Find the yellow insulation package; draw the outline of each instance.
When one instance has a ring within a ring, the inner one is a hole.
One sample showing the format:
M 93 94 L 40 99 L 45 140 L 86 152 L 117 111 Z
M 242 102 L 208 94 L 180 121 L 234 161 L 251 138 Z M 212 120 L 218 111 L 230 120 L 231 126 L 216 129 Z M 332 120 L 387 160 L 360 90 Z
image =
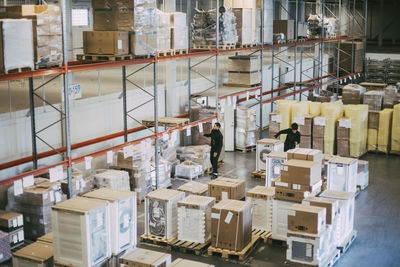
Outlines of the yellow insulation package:
M 309 114 L 310 108 L 310 101 L 302 101 L 300 102 L 294 103 L 292 106 L 292 120 L 297 117 L 303 117 Z
M 383 153 L 388 153 L 390 150 L 389 144 L 391 127 L 392 123 L 392 119 L 393 109 L 385 109 L 379 112 L 379 126 L 377 139 L 378 147 L 378 151 L 385 152 Z
M 339 118 L 343 117 L 343 105 L 338 103 L 322 103 L 321 106 L 321 115 L 326 118 L 325 119 L 324 142 L 324 154 L 328 154 L 333 155 L 335 152 L 336 129 L 336 124 Z
M 395 152 L 400 153 L 400 104 L 398 104 L 394 106 L 393 111 L 392 130 L 391 145 L 391 151 Z
M 351 119 L 350 140 L 350 157 L 358 157 L 362 155 L 366 152 L 367 143 L 368 125 L 368 105 L 346 105 L 346 109 L 345 114 L 346 117 Z
M 294 100 L 278 100 L 277 102 L 276 100 L 277 106 L 277 110 L 281 118 L 280 130 L 283 130 L 291 127 L 292 117 L 292 106 L 297 102 Z M 284 141 L 286 137 L 286 133 L 280 136 L 280 140 Z
M 320 116 L 321 112 L 321 103 L 319 102 L 311 102 L 310 105 L 310 112 L 309 112 L 312 117 L 315 117 Z
M 376 151 L 377 147 L 378 139 L 377 141 L 378 135 L 378 130 L 374 129 L 368 129 L 368 136 L 367 141 L 368 139 L 367 146 L 367 150 L 370 151 Z

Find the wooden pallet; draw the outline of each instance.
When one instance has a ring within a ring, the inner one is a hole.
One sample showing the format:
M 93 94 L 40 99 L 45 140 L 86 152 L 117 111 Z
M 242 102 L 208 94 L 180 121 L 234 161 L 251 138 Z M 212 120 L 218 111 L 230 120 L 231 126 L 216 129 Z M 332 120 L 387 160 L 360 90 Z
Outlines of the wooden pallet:
M 174 250 L 178 250 L 183 253 L 191 253 L 196 255 L 200 255 L 204 253 L 207 249 L 211 242 L 211 239 L 210 239 L 204 243 L 200 243 L 185 241 L 180 240 L 176 239 L 176 240 L 167 245 L 167 250 L 171 251 Z
M 287 247 L 287 243 L 286 240 L 279 239 L 277 238 L 273 238 L 272 235 L 270 235 L 267 242 L 268 244 L 268 245 L 272 246 Z
M 215 50 L 217 46 L 216 45 L 200 44 L 193 44 L 193 49 L 204 50 Z M 221 43 L 223 44 L 219 44 L 218 48 L 221 50 L 225 50 L 234 49 L 236 48 L 236 43 Z
M 240 151 L 244 153 L 255 151 L 256 151 L 256 146 L 240 147 L 236 146 L 235 149 L 235 150 Z
M 158 121 L 158 126 L 166 127 L 170 128 L 174 128 L 181 127 L 188 124 L 189 123 L 189 119 L 185 118 L 177 118 L 169 117 L 165 117 L 163 118 L 159 118 Z M 153 118 L 151 118 L 149 119 L 142 120 L 142 124 L 148 128 L 156 126 Z
M 260 84 L 254 84 L 250 85 L 246 84 L 242 84 L 228 83 L 223 83 L 223 86 L 230 87 L 239 87 L 250 88 L 259 87 L 262 85 Z
M 353 230 L 346 239 L 338 248 L 339 249 L 341 253 L 346 253 L 346 252 L 354 241 L 356 240 L 357 235 L 357 231 L 355 230 Z
M 246 259 L 249 255 L 256 247 L 259 241 L 260 240 L 258 236 L 252 235 L 252 238 L 250 242 L 245 248 L 240 251 L 237 251 L 226 249 L 217 248 L 212 246 L 208 247 L 208 254 L 209 256 L 214 255 L 220 256 L 224 259 L 236 259 L 240 261 L 242 261 Z
M 271 236 L 271 232 L 269 231 L 254 228 L 252 231 L 252 235 L 258 236 L 261 240 L 263 240 L 264 243 L 267 243 L 268 242 L 268 238 Z
M 251 173 L 251 178 L 253 178 L 266 179 L 266 175 L 265 171 L 255 171 Z
M 142 234 L 139 239 L 140 239 L 140 242 L 149 243 L 151 243 L 157 245 L 165 246 L 169 245 L 177 239 L 175 238 L 167 239 L 163 237 L 150 234 Z
M 173 56 L 175 55 L 175 50 L 168 50 L 164 51 L 157 51 L 157 53 L 156 53 L 158 57 Z
M 47 63 L 44 64 L 42 63 L 40 64 L 36 64 L 36 69 L 46 69 L 50 68 L 61 67 L 63 63 L 61 62 L 53 63 L 55 62 L 51 62 Z
M 176 56 L 177 55 L 185 55 L 189 53 L 189 50 L 187 49 L 176 49 L 178 50 L 174 50 Z
M 340 259 L 340 255 L 341 255 L 339 250 L 335 249 L 326 260 L 320 263 L 322 264 L 314 265 L 308 264 L 295 262 L 287 260 L 285 262 L 285 267 L 331 267 Z
M 147 54 L 145 55 L 133 55 L 132 57 L 135 59 L 146 59 L 154 57 L 154 54 Z
M 33 71 L 33 67 L 29 66 L 29 67 L 16 68 L 10 69 L 5 69 L 5 74 L 14 73 L 16 73 L 28 71 Z
M 86 61 L 99 62 L 103 62 L 112 61 L 110 62 L 117 61 L 128 60 L 132 59 L 132 55 L 128 54 L 129 55 L 113 55 L 93 54 L 80 54 L 78 55 L 77 56 L 77 60 L 80 61 Z
M 236 48 L 248 48 L 255 47 L 258 45 L 256 44 L 242 44 L 238 43 L 237 45 L 236 43 Z

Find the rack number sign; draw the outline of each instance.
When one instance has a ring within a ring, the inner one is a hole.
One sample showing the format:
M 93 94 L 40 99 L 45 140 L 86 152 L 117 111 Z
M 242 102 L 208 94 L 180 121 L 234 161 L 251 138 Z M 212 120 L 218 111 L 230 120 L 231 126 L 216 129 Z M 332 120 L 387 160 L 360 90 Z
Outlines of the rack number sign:
M 75 84 L 70 86 L 69 85 L 68 92 L 69 99 L 78 99 L 82 97 L 81 85 L 79 84 Z

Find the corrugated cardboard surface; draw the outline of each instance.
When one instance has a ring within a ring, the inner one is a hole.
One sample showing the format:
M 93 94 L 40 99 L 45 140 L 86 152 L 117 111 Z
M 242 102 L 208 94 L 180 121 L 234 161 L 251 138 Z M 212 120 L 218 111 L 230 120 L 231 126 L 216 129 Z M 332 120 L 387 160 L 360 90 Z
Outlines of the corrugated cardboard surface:
M 231 200 L 222 200 L 212 208 L 212 230 L 211 245 L 215 247 L 239 251 L 243 249 L 251 240 L 252 224 L 252 212 L 251 203 L 243 201 Z
M 313 185 L 321 179 L 321 165 L 316 162 L 300 160 L 296 160 L 292 159 L 282 164 L 281 177 L 281 181 L 284 182 L 298 184 L 309 185 Z
M 288 217 L 288 229 L 292 231 L 305 232 L 303 233 L 318 234 L 322 230 L 323 230 L 326 224 L 325 220 L 326 218 L 326 209 L 321 207 L 301 205 L 302 204 L 297 204 L 289 208 Z
M 13 254 L 13 262 L 14 266 L 21 266 L 18 263 L 19 258 L 24 259 L 31 260 L 37 263 L 44 263 L 48 261 L 52 261 L 53 259 L 53 247 L 51 244 L 47 244 L 39 242 L 35 242 L 19 250 Z M 17 264 L 15 265 L 14 260 Z
M 214 197 L 215 197 L 217 201 L 219 201 L 225 199 L 234 199 L 239 200 L 245 197 L 245 182 L 244 180 L 234 179 L 221 177 L 209 183 L 208 188 L 209 192 L 209 196 Z
M 129 54 L 129 33 L 122 31 L 83 31 L 83 36 L 84 54 L 97 54 L 120 55 L 124 55 Z
M 170 265 L 167 266 L 170 267 L 205 267 L 214 267 L 214 265 L 211 265 L 199 262 L 189 260 L 178 258 Z
M 209 206 L 213 206 L 215 203 L 215 198 L 213 197 L 209 197 L 193 195 L 190 195 L 185 198 L 179 201 L 178 203 L 178 207 L 182 207 L 181 206 L 193 209 L 204 209 Z
M 275 194 L 275 189 L 274 187 L 256 186 L 247 192 L 246 195 L 247 197 L 263 199 L 267 200 L 272 198 Z
M 310 197 L 312 198 L 308 198 L 303 201 L 303 205 L 308 205 L 321 207 L 326 208 L 326 224 L 331 224 L 338 214 L 339 210 L 339 203 L 337 200 L 318 197 Z
M 180 195 L 184 195 L 184 193 L 176 190 L 161 188 L 146 195 L 146 198 L 150 198 L 164 201 L 168 201 L 174 199 L 178 196 Z
M 190 181 L 180 186 L 180 187 L 176 190 L 181 191 L 186 193 L 186 195 L 192 194 L 197 195 L 207 195 L 208 189 L 208 185 L 193 181 Z
M 151 250 L 141 249 L 142 248 L 137 248 L 133 250 L 128 252 L 120 258 L 120 263 L 130 266 L 147 267 L 166 266 L 171 263 L 171 255 L 169 254 L 159 252 Z M 165 264 L 163 265 L 159 265 L 163 263 Z

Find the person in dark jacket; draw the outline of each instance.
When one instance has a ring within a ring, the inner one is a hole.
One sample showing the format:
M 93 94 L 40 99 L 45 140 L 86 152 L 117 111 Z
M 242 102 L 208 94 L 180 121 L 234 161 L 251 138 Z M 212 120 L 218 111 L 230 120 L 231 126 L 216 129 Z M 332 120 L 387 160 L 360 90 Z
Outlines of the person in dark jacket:
M 210 134 L 206 134 L 203 136 L 210 137 L 211 137 L 211 145 L 210 160 L 212 165 L 213 171 L 213 175 L 212 173 L 211 179 L 216 179 L 218 176 L 218 160 L 222 149 L 223 143 L 223 136 L 221 132 L 220 131 L 221 124 L 218 122 L 216 122 Z
M 284 150 L 285 152 L 296 147 L 296 145 L 300 144 L 301 133 L 298 130 L 298 125 L 297 123 L 293 123 L 289 129 L 282 130 L 275 135 L 274 137 L 277 138 L 282 134 L 287 134 L 286 139 L 284 143 Z

